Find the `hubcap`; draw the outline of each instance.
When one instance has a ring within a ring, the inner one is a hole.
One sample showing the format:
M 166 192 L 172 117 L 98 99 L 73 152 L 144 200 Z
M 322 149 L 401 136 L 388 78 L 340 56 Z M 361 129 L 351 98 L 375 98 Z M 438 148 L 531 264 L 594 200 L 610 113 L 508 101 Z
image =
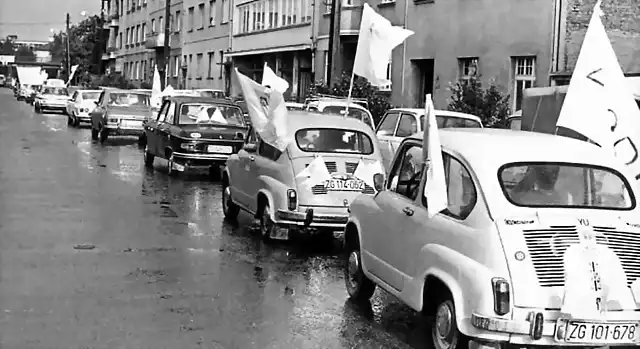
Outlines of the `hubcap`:
M 226 213 L 228 212 L 230 196 L 230 190 L 228 186 L 223 190 L 222 196 L 223 212 Z
M 355 291 L 358 286 L 358 280 L 359 264 L 358 255 L 357 251 L 351 251 L 348 258 L 347 269 L 348 274 L 347 277 L 348 285 L 351 291 Z
M 452 325 L 453 315 L 452 310 L 448 303 L 442 303 L 438 308 L 436 315 L 435 322 L 435 339 L 438 344 L 440 348 L 450 348 L 452 343 Z

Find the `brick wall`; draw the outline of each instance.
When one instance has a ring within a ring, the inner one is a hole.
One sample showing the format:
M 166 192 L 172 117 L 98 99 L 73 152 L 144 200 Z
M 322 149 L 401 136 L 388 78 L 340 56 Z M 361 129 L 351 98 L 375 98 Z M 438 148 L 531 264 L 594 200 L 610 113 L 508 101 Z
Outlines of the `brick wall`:
M 640 73 L 640 0 L 602 0 L 602 8 L 604 15 L 602 19 L 624 73 Z M 597 0 L 566 0 L 566 24 L 564 66 L 564 71 L 573 71 L 592 13 L 593 8 Z

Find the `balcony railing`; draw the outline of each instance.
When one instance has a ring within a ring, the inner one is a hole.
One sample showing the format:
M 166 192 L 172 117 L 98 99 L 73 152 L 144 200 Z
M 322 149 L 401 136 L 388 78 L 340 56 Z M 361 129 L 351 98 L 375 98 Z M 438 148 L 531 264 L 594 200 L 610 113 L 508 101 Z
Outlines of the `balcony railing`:
M 150 49 L 163 48 L 165 43 L 165 37 L 164 33 L 153 32 L 147 34 L 146 45 L 146 47 Z M 169 43 L 171 43 L 171 41 L 169 38 Z

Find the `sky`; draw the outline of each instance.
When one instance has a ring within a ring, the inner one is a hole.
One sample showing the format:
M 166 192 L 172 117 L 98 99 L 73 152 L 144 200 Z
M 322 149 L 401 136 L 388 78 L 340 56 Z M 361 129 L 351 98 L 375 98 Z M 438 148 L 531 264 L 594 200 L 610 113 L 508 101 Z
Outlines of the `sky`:
M 50 28 L 59 31 L 65 29 L 65 18 L 67 12 L 71 15 L 71 24 L 79 22 L 83 19 L 81 12 L 86 11 L 87 15 L 100 14 L 101 0 L 0 0 L 0 38 L 4 38 L 8 35 L 18 35 L 18 40 L 47 41 L 51 35 Z

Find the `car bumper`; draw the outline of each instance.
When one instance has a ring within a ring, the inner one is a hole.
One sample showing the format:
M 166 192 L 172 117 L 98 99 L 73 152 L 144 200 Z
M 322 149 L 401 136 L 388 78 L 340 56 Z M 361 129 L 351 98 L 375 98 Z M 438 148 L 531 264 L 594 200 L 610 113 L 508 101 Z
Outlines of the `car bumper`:
M 37 103 L 39 104 L 40 108 L 48 109 L 65 110 L 66 110 L 66 105 L 62 105 L 43 102 L 42 102 Z
M 144 129 L 141 125 L 140 127 L 134 126 L 133 127 L 116 125 L 108 125 L 103 126 L 108 131 L 110 135 L 131 136 L 139 136 L 144 134 Z
M 89 115 L 85 114 L 76 114 L 75 116 L 78 121 L 81 122 L 91 122 L 91 117 Z
M 325 228 L 329 229 L 342 230 L 348 221 L 348 214 L 345 208 L 345 214 L 325 214 L 317 211 L 317 209 L 311 208 L 307 208 L 304 212 L 284 210 L 277 210 L 275 216 L 275 223 L 282 225 L 296 226 L 302 228 Z
M 618 343 L 614 341 L 606 342 L 568 342 L 563 339 L 567 331 L 568 321 L 577 319 L 560 318 L 559 312 L 545 311 L 529 311 L 523 320 L 517 320 L 472 314 L 470 321 L 472 326 L 479 331 L 474 337 L 494 343 L 500 342 L 526 346 L 570 346 L 591 347 L 614 346 L 632 346 L 640 344 L 640 336 L 636 335 L 635 343 Z M 622 323 L 636 323 L 640 325 L 640 313 L 632 311 L 622 311 L 618 312 L 608 312 L 605 320 L 595 322 L 591 320 L 583 320 L 588 322 L 613 326 Z M 504 340 L 496 340 L 496 336 L 504 335 Z M 547 314 L 549 318 L 545 318 Z
M 223 165 L 231 154 L 205 153 L 195 153 L 173 152 L 172 154 L 174 161 L 181 165 L 176 168 L 179 171 L 184 171 L 188 168 L 201 167 L 209 167 L 218 164 Z

